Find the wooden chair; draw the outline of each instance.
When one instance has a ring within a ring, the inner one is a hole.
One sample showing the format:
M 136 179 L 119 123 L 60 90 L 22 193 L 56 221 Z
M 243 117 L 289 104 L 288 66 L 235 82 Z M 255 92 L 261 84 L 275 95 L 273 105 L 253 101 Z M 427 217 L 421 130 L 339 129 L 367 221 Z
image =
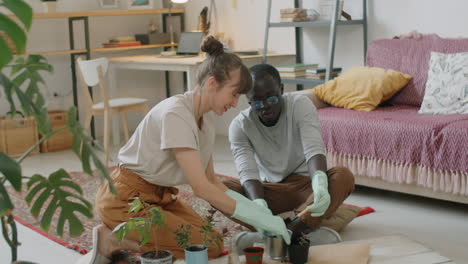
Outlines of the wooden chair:
M 109 156 L 109 139 L 110 119 L 113 114 L 117 114 L 121 115 L 125 138 L 127 142 L 129 139 L 128 124 L 126 116 L 126 113 L 133 112 L 139 112 L 146 114 L 149 110 L 149 106 L 145 103 L 149 100 L 141 98 L 109 98 L 108 91 L 105 82 L 104 76 L 107 71 L 109 63 L 106 58 L 100 58 L 92 60 L 82 60 L 78 57 L 77 62 L 77 67 L 84 95 L 86 107 L 86 115 L 84 123 L 85 129 L 89 129 L 93 115 L 104 115 L 104 142 L 105 164 L 107 167 Z M 88 87 L 94 87 L 99 85 L 100 90 L 101 102 L 95 103 L 89 91 Z M 118 133 L 118 131 L 114 131 L 114 133 Z

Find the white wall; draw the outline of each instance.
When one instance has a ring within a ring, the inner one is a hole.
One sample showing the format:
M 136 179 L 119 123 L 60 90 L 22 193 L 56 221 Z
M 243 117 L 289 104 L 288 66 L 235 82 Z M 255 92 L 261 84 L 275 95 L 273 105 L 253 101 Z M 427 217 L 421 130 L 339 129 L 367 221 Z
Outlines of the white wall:
M 468 23 L 468 17 L 465 12 L 468 8 L 468 0 L 452 0 L 448 1 L 434 0 L 368 0 L 368 41 L 383 38 L 388 38 L 415 30 L 424 33 L 435 33 L 445 37 L 468 37 L 466 27 Z M 217 12 L 217 17 L 213 31 L 225 32 L 233 39 L 231 43 L 233 49 L 262 49 L 265 29 L 267 0 L 237 0 L 237 7 L 233 9 L 231 0 L 224 1 L 215 1 Z M 360 65 L 364 64 L 363 53 L 363 41 L 362 26 L 354 25 L 339 27 L 337 33 L 337 43 L 335 57 L 335 65 L 343 67 L 345 70 L 355 65 Z M 318 63 L 325 67 L 327 54 L 329 30 L 325 28 L 304 28 L 304 57 L 306 63 Z M 268 49 L 279 52 L 290 53 L 295 53 L 294 28 L 272 28 L 270 32 Z M 188 9 L 186 25 L 196 25 L 198 11 L 204 6 L 209 6 L 210 0 L 194 0 L 185 5 Z M 362 0 L 344 0 L 344 9 L 355 18 L 362 18 Z M 272 0 L 271 21 L 279 21 L 279 12 L 281 8 L 293 7 L 293 0 Z M 318 9 L 319 0 L 303 0 L 303 7 Z M 222 122 L 218 122 L 217 131 L 221 134 L 227 134 L 226 119 Z M 230 113 L 229 118 L 234 114 Z
M 436 33 L 445 37 L 468 37 L 466 27 L 468 20 L 466 13 L 468 9 L 468 1 L 464 0 L 369 0 L 368 6 L 369 16 L 368 39 L 388 38 L 414 30 L 424 33 Z M 232 8 L 232 0 L 215 0 L 216 11 L 211 32 L 223 32 L 232 38 L 231 48 L 240 49 L 263 49 L 266 14 L 266 0 L 237 0 L 237 8 Z M 137 32 L 145 32 L 146 26 L 152 17 L 159 21 L 159 16 L 120 16 L 118 17 L 103 17 L 90 19 L 92 46 L 96 47 L 113 36 L 122 35 L 132 35 Z M 164 98 L 164 74 L 157 72 L 127 71 L 118 75 L 119 95 L 136 95 L 151 99 L 153 104 Z M 65 109 L 71 105 L 71 79 L 69 55 L 56 55 L 47 57 L 55 68 L 55 74 L 45 77 L 49 88 L 47 93 L 50 109 Z M 68 48 L 68 28 L 66 19 L 55 19 L 51 20 L 35 20 L 29 37 L 28 50 L 37 51 Z M 337 35 L 337 45 L 335 64 L 346 68 L 363 64 L 362 26 L 353 26 L 339 27 Z M 305 62 L 325 64 L 328 41 L 328 29 L 309 28 L 304 30 Z M 275 28 L 270 30 L 269 49 L 280 53 L 295 53 L 293 28 Z M 186 17 L 185 24 L 186 30 L 196 29 L 198 15 L 202 8 L 210 4 L 210 0 L 192 0 L 181 7 L 186 7 Z M 59 0 L 58 11 L 98 10 L 97 0 Z M 344 9 L 356 19 L 362 16 L 361 0 L 345 0 Z M 272 11 L 272 21 L 278 21 L 280 8 L 293 7 L 293 0 L 273 0 Z M 156 50 L 93 54 L 93 57 L 102 56 L 119 56 L 152 52 L 156 54 Z M 180 74 L 174 73 L 173 93 L 181 91 Z M 222 120 L 217 127 L 219 134 L 226 134 L 228 120 Z M 318 0 L 304 1 L 304 8 L 318 8 Z M 37 0 L 29 0 L 36 12 L 41 12 L 41 3 Z M 6 112 L 6 104 L 3 96 L 0 92 L 0 114 Z M 140 119 L 137 115 L 131 119 L 130 125 L 133 129 Z M 161 1 L 155 0 L 155 7 L 161 7 Z M 227 115 L 228 119 L 235 115 L 232 111 Z M 55 91 L 60 97 L 52 96 Z M 246 107 L 245 101 L 239 108 Z M 83 37 L 78 34 L 77 39 Z
M 139 16 L 89 17 L 90 36 L 91 48 L 97 48 L 114 36 L 129 36 L 139 33 L 146 33 L 149 22 L 154 19 L 159 24 L 162 15 L 143 15 Z M 47 59 L 54 67 L 53 74 L 43 73 L 47 85 L 44 90 L 49 109 L 59 109 L 64 110 L 73 105 L 72 92 L 72 81 L 70 55 L 47 55 Z M 28 38 L 27 53 L 56 50 L 69 50 L 68 19 L 60 19 L 34 19 Z M 165 97 L 165 90 L 164 73 L 160 72 L 128 71 L 119 71 L 118 88 L 118 96 L 136 96 L 150 99 L 150 103 L 154 105 Z M 57 11 L 62 12 L 101 10 L 97 0 L 58 0 Z M 91 53 L 92 58 L 146 54 L 158 54 L 161 49 L 146 49 L 139 51 L 128 51 L 97 53 Z M 75 49 L 84 49 L 84 34 L 83 23 L 76 21 L 75 26 Z M 179 93 L 183 91 L 181 73 L 171 73 L 172 93 Z M 40 0 L 26 0 L 33 8 L 35 13 L 43 12 L 43 6 Z M 0 89 L 0 116 L 8 110 L 8 105 L 3 94 L 3 89 Z M 132 131 L 141 119 L 141 115 L 130 115 L 129 122 Z M 78 84 L 80 110 L 84 110 L 81 88 Z M 162 1 L 154 0 L 154 8 L 162 7 Z M 98 132 L 101 136 L 101 126 L 98 125 Z M 178 29 L 178 24 L 174 24 L 174 30 Z M 98 116 L 97 125 L 102 123 Z M 83 119 L 83 111 L 79 111 Z M 119 3 L 124 6 L 123 0 Z

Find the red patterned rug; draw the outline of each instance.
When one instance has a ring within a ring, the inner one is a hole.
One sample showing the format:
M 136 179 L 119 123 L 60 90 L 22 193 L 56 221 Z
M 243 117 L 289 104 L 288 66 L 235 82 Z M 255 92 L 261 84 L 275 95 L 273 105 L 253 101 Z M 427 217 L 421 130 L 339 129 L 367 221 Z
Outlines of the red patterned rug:
M 14 214 L 17 221 L 21 224 L 28 227 L 54 241 L 66 247 L 77 251 L 82 254 L 86 254 L 92 247 L 92 228 L 100 223 L 99 217 L 95 214 L 94 218 L 90 220 L 84 217 L 81 218 L 85 229 L 84 233 L 78 237 L 70 237 L 65 230 L 64 236 L 59 237 L 56 231 L 57 216 L 55 216 L 48 233 L 41 230 L 39 221 L 34 218 L 29 212 L 29 208 L 24 201 L 25 192 L 21 194 L 12 190 L 12 188 L 8 188 L 12 201 L 15 206 Z M 90 202 L 94 204 L 95 196 L 98 186 L 96 183 L 97 178 L 88 175 L 82 172 L 71 172 L 70 175 L 75 183 L 79 184 L 83 190 L 85 198 Z M 195 197 L 191 189 L 188 185 L 178 186 L 180 198 L 189 204 L 200 214 L 206 214 L 211 206 L 205 201 Z M 241 230 L 239 225 L 233 222 L 217 211 L 215 217 L 216 229 L 223 232 L 225 236 L 225 247 L 230 248 L 228 246 L 232 236 Z M 365 215 L 374 211 L 371 207 L 358 207 L 361 209 L 357 216 Z M 229 177 L 222 175 L 217 175 L 220 177 Z M 351 205 L 346 206 L 357 207 Z

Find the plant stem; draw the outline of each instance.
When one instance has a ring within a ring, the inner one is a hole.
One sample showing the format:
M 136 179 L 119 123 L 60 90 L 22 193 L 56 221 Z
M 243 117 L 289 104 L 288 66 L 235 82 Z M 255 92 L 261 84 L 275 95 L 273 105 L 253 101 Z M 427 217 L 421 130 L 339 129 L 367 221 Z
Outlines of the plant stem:
M 56 130 L 49 133 L 43 137 L 35 144 L 28 149 L 17 161 L 18 164 L 20 164 L 32 151 L 42 143 L 46 141 L 51 137 L 57 133 L 67 128 L 68 127 L 64 126 L 62 127 L 61 127 Z
M 18 244 L 17 237 L 17 231 L 16 224 L 14 220 L 12 215 L 10 214 L 11 215 L 1 217 L 2 232 L 6 242 L 7 242 L 10 247 L 11 251 L 11 255 L 12 261 L 13 262 L 17 260 L 17 248 Z M 7 224 L 11 226 L 10 227 L 12 231 L 12 235 L 11 240 L 8 234 Z

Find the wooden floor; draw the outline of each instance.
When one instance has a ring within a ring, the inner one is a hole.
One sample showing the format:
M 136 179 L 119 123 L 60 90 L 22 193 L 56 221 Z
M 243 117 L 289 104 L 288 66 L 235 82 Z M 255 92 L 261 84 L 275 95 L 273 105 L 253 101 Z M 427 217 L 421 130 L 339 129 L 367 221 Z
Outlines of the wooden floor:
M 451 260 L 430 249 L 419 243 L 401 235 L 392 235 L 372 239 L 360 240 L 344 242 L 339 244 L 371 244 L 370 257 L 368 263 L 371 264 L 436 264 L 442 263 L 447 264 L 454 264 Z M 224 257 L 214 260 L 209 261 L 210 264 L 228 264 L 228 256 L 224 256 Z M 265 259 L 264 263 L 271 264 L 280 262 Z M 241 255 L 239 263 L 244 263 L 244 257 Z M 310 262 L 307 264 L 314 264 L 314 262 Z M 238 264 L 234 262 L 230 262 L 233 264 Z

